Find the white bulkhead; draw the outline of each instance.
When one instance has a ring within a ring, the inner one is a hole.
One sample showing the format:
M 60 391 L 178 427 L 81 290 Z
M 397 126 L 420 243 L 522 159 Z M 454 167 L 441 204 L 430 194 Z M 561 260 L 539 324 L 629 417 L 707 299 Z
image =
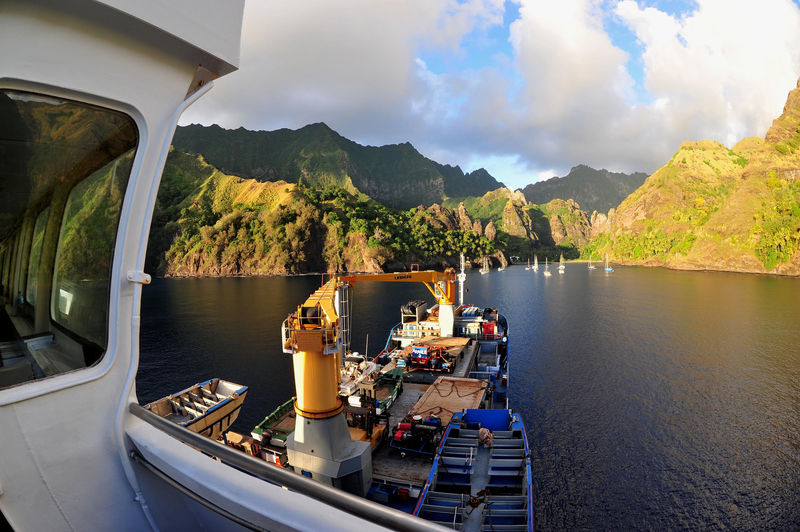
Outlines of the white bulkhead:
M 70 330 L 70 316 L 80 309 L 81 276 L 62 286 L 43 269 L 33 275 L 29 252 L 38 245 L 31 235 L 48 234 L 55 209 L 70 210 L 70 199 L 60 199 L 58 186 L 41 196 L 51 202 L 48 210 L 30 203 L 16 220 L 0 218 L 0 267 L 4 267 L 2 307 L 19 338 L 31 335 L 48 346 L 39 352 L 45 362 L 49 352 L 57 360 L 44 375 L 32 371 L 18 382 L 0 386 L 0 511 L 17 530 L 128 530 L 239 527 L 154 478 L 128 457 L 134 447 L 152 464 L 217 507 L 266 529 L 370 529 L 375 525 L 302 495 L 264 482 L 205 456 L 129 413 L 129 405 L 136 402 L 135 379 L 138 363 L 139 309 L 142 286 L 149 279 L 142 271 L 151 216 L 160 177 L 176 123 L 183 109 L 206 90 L 210 81 L 238 68 L 243 0 L 96 1 L 4 0 L 0 4 L 0 100 L 27 109 L 45 107 L 52 113 L 60 107 L 107 111 L 127 123 L 129 147 L 116 158 L 128 157 L 129 174 L 121 195 L 116 233 L 112 233 L 107 291 L 101 310 L 107 314 L 99 333 Z M 0 125 L 0 140 L 8 148 L 19 140 Z M 31 278 L 53 290 L 31 295 Z M 116 178 L 117 159 L 109 175 Z

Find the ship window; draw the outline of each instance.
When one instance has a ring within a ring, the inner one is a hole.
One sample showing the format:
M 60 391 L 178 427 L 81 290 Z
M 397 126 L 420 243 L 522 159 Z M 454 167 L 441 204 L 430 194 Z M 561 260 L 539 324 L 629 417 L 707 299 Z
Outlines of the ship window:
M 133 120 L 122 113 L 87 104 L 20 91 L 0 89 L 0 253 L 2 270 L 0 300 L 0 388 L 89 366 L 100 359 L 107 346 L 110 282 L 116 235 L 123 201 L 138 141 L 138 132 Z
M 32 239 L 31 249 L 29 259 L 27 287 L 26 288 L 26 300 L 30 305 L 34 306 L 36 301 L 39 264 L 41 259 L 45 228 L 49 211 L 49 206 L 38 215 L 35 224 Z

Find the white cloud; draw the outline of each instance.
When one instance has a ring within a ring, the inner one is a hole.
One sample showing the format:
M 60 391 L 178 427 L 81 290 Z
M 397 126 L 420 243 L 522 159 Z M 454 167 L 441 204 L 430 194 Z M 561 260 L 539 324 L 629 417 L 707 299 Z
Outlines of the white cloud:
M 392 3 L 363 0 L 340 2 L 315 1 L 299 2 L 285 1 L 248 2 L 245 9 L 240 70 L 219 82 L 212 92 L 188 111 L 180 123 L 218 123 L 226 127 L 246 127 L 252 129 L 299 127 L 308 123 L 323 121 L 348 136 L 385 142 L 402 142 L 413 139 L 419 126 L 412 112 L 412 103 L 425 100 L 426 84 L 417 74 L 416 56 L 419 48 L 442 49 L 451 53 L 458 49 L 461 39 L 475 29 L 502 22 L 502 0 L 475 0 L 463 3 L 452 0 L 417 0 Z
M 800 10 L 789 0 L 740 1 L 698 0 L 695 11 L 674 16 L 631 0 L 518 1 L 518 18 L 509 26 L 507 51 L 492 55 L 490 66 L 450 69 L 448 58 L 464 59 L 471 45 L 502 25 L 504 10 L 503 0 L 417 0 L 389 3 L 370 0 L 283 2 L 248 2 L 245 13 L 241 70 L 220 81 L 212 92 L 187 112 L 182 122 L 219 123 L 225 127 L 258 129 L 295 128 L 320 120 L 357 142 L 376 144 L 411 141 L 425 156 L 470 170 L 481 162 L 499 180 L 514 188 L 556 173 L 563 175 L 577 163 L 618 171 L 653 171 L 666 162 L 682 141 L 709 138 L 731 144 L 748 135 L 763 136 L 800 74 Z M 633 79 L 626 69 L 632 52 L 619 49 L 609 34 L 609 21 L 629 27 L 641 44 L 647 101 L 637 103 Z
M 508 102 L 513 111 L 504 125 L 508 149 L 521 154 L 524 162 L 541 175 L 552 167 L 563 175 L 572 165 L 582 163 L 618 171 L 653 171 L 665 163 L 683 140 L 715 139 L 731 145 L 747 135 L 763 136 L 772 120 L 780 113 L 788 91 L 795 86 L 800 69 L 800 12 L 790 0 L 772 0 L 755 4 L 747 1 L 699 0 L 696 11 L 675 17 L 654 8 L 642 8 L 632 0 L 619 2 L 612 14 L 602 9 L 608 5 L 600 0 L 576 0 L 572 2 L 549 2 L 545 0 L 522 0 L 518 19 L 511 25 L 510 34 L 516 68 L 526 83 L 515 99 Z M 633 30 L 644 48 L 645 84 L 653 103 L 634 103 L 632 78 L 626 69 L 628 54 L 614 46 L 603 22 L 615 15 Z
M 533 125 L 546 127 L 562 124 L 565 117 L 588 113 L 592 115 L 606 110 L 594 108 L 594 103 L 619 105 L 620 97 L 632 87 L 633 81 L 623 67 L 628 55 L 614 46 L 602 26 L 602 14 L 592 1 L 552 2 L 545 0 L 523 1 L 520 10 L 520 18 L 511 25 L 510 38 L 516 53 L 517 67 L 526 80 L 523 97 L 528 121 Z
M 676 140 L 710 138 L 732 145 L 745 136 L 764 135 L 772 120 L 779 115 L 788 90 L 793 88 L 800 72 L 800 12 L 790 0 L 772 0 L 755 3 L 741 0 L 700 0 L 696 12 L 682 18 L 675 18 L 653 8 L 640 8 L 636 2 L 626 0 L 617 4 L 616 13 L 635 33 L 644 46 L 645 84 L 648 91 L 658 99 L 651 109 L 657 119 L 666 129 L 665 133 Z

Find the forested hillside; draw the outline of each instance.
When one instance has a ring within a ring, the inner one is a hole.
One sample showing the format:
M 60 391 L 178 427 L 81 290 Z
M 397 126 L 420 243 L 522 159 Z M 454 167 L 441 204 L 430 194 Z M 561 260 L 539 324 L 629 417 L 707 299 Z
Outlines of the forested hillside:
M 323 123 L 316 123 L 296 130 L 284 129 L 272 131 L 227 130 L 215 125 L 209 126 L 193 125 L 177 128 L 172 144 L 181 151 L 202 155 L 208 163 L 229 174 L 265 181 L 281 180 L 314 188 L 334 186 L 355 194 L 363 194 L 389 207 L 405 209 L 420 205 L 428 206 L 441 201 L 446 197 L 482 196 L 485 192 L 504 186 L 483 169 L 466 174 L 457 166 L 442 165 L 423 156 L 409 142 L 378 147 L 361 145 L 338 134 Z
M 715 141 L 685 142 L 666 165 L 652 175 L 607 218 L 596 219 L 593 228 L 597 236 L 591 248 L 609 253 L 618 261 L 683 268 L 775 273 L 793 275 L 800 275 L 800 82 L 790 93 L 782 115 L 776 119 L 764 138 L 746 138 L 730 149 Z
M 434 265 L 454 260 L 461 252 L 473 257 L 495 254 L 495 242 L 470 229 L 465 230 L 453 225 L 454 213 L 438 206 L 430 209 L 416 208 L 400 211 L 337 187 L 313 188 L 281 181 L 267 182 L 227 175 L 205 162 L 202 157 L 172 150 L 165 167 L 151 230 L 148 265 L 156 274 L 174 276 L 256 275 L 283 274 L 328 271 L 378 271 L 403 268 L 412 262 Z
M 331 271 L 376 271 L 408 268 L 411 262 L 430 266 L 454 264 L 462 251 L 470 259 L 505 265 L 510 256 L 555 258 L 562 253 L 568 258 L 609 255 L 617 262 L 695 269 L 710 269 L 800 275 L 800 85 L 790 92 L 784 111 L 763 138 L 746 138 L 731 148 L 714 141 L 684 142 L 669 161 L 609 212 L 592 212 L 574 198 L 585 198 L 592 211 L 599 211 L 644 176 L 618 174 L 577 166 L 565 177 L 511 192 L 482 169 L 465 175 L 460 168 L 442 165 L 423 157 L 408 143 L 376 148 L 349 141 L 321 123 L 292 131 L 257 132 L 198 126 L 180 128 L 165 169 L 152 226 L 147 267 L 161 275 L 260 275 Z M 531 202 L 531 193 L 543 193 L 556 187 L 569 197 Z

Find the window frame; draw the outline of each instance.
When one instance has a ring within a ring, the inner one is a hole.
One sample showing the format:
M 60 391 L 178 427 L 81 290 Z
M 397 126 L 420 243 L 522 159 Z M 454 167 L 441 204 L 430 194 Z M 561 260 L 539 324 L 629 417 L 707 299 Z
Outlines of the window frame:
M 133 122 L 138 138 L 127 184 L 125 188 L 114 238 L 111 259 L 111 274 L 109 280 L 109 287 L 106 346 L 97 362 L 92 365 L 43 378 L 24 382 L 0 390 L 0 406 L 16 403 L 97 380 L 106 375 L 117 360 L 120 340 L 119 308 L 121 304 L 125 275 L 122 271 L 125 251 L 123 243 L 128 236 L 134 199 L 140 184 L 142 167 L 149 147 L 149 133 L 144 115 L 133 105 L 99 95 L 16 78 L 0 77 L 0 90 L 27 92 L 44 97 L 65 100 L 123 114 Z M 63 336 L 75 341 L 70 332 L 49 317 L 50 331 L 57 340 Z M 16 260 L 16 241 L 11 259 L 12 263 Z M 168 149 L 172 139 L 171 135 L 166 141 L 164 149 Z M 157 191 L 160 179 L 156 179 L 152 187 Z M 146 240 L 146 227 L 140 236 Z M 148 215 L 153 211 L 150 205 L 147 210 Z M 138 310 L 139 304 L 136 300 L 134 308 Z M 136 359 L 136 355 L 131 352 L 131 358 Z M 165 160 L 166 154 L 158 160 Z M 16 275 L 12 264 L 12 274 Z M 137 240 L 135 245 L 142 245 Z M 88 341 L 83 339 L 83 346 Z

